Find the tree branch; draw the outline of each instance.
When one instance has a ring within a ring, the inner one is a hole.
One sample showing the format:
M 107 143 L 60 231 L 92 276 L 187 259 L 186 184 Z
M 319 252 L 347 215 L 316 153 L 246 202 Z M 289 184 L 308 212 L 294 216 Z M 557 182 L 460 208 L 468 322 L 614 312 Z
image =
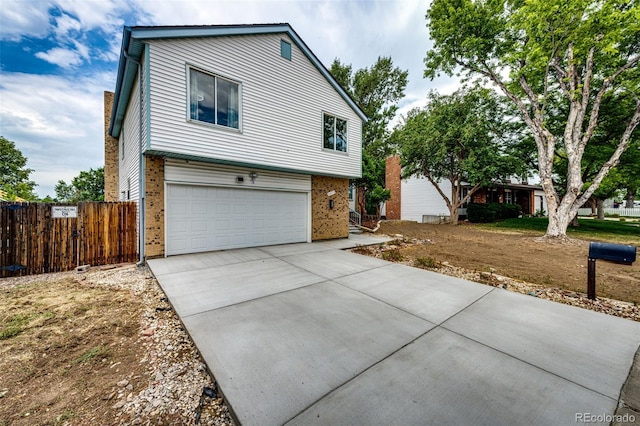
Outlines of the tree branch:
M 474 187 L 470 189 L 465 197 L 460 201 L 460 205 L 464 205 L 478 189 L 482 186 L 481 183 L 479 183 L 474 186 Z
M 636 57 L 631 58 L 621 67 L 609 77 L 605 78 L 601 87 L 596 96 L 591 112 L 587 129 L 583 135 L 581 142 L 581 146 L 584 147 L 591 138 L 596 127 L 599 113 L 599 109 L 604 95 L 611 85 L 614 79 L 616 78 L 628 69 L 632 67 L 640 61 L 640 55 L 634 56 Z
M 566 77 L 567 79 L 567 74 L 565 70 L 561 68 L 561 67 L 558 61 L 558 60 L 557 56 L 553 61 L 552 66 L 556 71 L 558 75 L 558 81 L 561 89 L 567 98 L 570 98 L 570 93 L 565 81 Z
M 637 100 L 634 114 L 627 126 L 619 144 L 614 152 L 606 163 L 602 167 L 587 190 L 578 198 L 574 204 L 580 206 L 584 204 L 593 194 L 609 171 L 618 164 L 621 155 L 626 149 L 630 142 L 631 135 L 640 121 L 640 100 Z
M 441 196 L 444 200 L 447 206 L 447 208 L 451 210 L 451 202 L 441 189 L 437 182 L 429 175 L 425 175 L 425 176 L 429 181 L 436 189 L 437 191 Z

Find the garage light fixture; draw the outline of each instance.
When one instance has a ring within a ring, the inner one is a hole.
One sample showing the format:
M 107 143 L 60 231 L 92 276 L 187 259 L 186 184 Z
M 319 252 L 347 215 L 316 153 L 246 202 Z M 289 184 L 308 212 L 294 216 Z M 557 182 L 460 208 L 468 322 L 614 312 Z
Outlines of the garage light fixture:
M 258 176 L 259 175 L 255 172 L 250 172 L 249 175 L 248 175 L 251 180 L 252 183 L 255 183 L 255 180 Z

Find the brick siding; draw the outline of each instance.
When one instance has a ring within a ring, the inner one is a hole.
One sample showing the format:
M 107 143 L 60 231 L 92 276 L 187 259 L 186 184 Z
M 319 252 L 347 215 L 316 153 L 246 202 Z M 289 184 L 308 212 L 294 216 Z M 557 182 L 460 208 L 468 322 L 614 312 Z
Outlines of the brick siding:
M 153 156 L 145 156 L 145 202 L 146 206 L 145 213 L 145 258 L 162 257 L 165 253 L 165 243 L 164 216 L 165 212 L 164 203 L 164 158 Z
M 347 238 L 349 234 L 349 205 L 348 200 L 349 180 L 347 179 L 319 176 L 312 176 L 312 240 L 320 240 L 342 238 Z M 333 209 L 330 209 L 329 200 L 334 200 L 334 204 Z M 327 194 L 335 190 L 335 194 L 331 196 Z

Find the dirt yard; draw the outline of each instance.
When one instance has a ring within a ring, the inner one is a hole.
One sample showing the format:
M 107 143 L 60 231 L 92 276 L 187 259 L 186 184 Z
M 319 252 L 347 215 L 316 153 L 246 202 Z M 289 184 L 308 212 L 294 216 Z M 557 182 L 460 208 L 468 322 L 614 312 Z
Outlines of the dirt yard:
M 187 424 L 220 425 L 232 424 L 227 408 L 216 392 L 215 386 L 195 348 L 148 270 L 130 265 L 115 268 L 97 268 L 81 274 L 74 272 L 0 279 L 0 425 L 111 425 L 134 424 Z
M 410 262 L 420 259 L 424 264 L 433 261 L 482 272 L 493 273 L 544 286 L 586 293 L 588 241 L 574 240 L 568 245 L 537 242 L 535 238 L 542 234 L 531 232 L 519 232 L 485 228 L 468 224 L 462 224 L 457 226 L 420 224 L 413 222 L 382 222 L 378 233 L 416 238 L 425 241 L 420 244 L 398 248 L 399 254 Z M 640 304 L 640 261 L 635 262 L 632 266 L 621 265 L 597 261 L 596 296 Z

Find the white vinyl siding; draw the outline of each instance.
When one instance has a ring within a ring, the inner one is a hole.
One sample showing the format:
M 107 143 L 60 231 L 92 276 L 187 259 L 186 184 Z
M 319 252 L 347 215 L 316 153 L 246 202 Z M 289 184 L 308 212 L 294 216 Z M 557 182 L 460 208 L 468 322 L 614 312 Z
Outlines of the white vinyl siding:
M 162 40 L 149 40 L 150 70 L 150 150 L 242 163 L 248 163 L 309 173 L 343 177 L 357 177 L 361 175 L 361 120 L 345 101 L 296 46 L 291 42 L 292 55 L 303 60 L 283 61 L 280 52 L 282 34 Z M 190 66 L 242 82 L 242 132 L 199 125 L 188 120 L 187 75 Z M 322 149 L 323 111 L 328 111 L 348 121 L 348 155 L 339 155 Z
M 423 219 L 423 215 L 438 216 L 449 216 L 449 211 L 444 200 L 433 185 L 425 178 L 410 177 L 409 179 L 401 181 L 401 219 L 404 220 L 416 221 L 422 223 Z M 444 194 L 450 196 L 451 190 L 451 184 L 449 180 L 444 180 L 438 183 Z
M 263 189 L 306 192 L 311 192 L 311 175 L 294 174 L 260 170 L 246 168 L 186 161 L 167 159 L 165 163 L 165 182 L 170 183 L 181 183 L 235 187 L 240 188 Z M 253 184 L 249 176 L 250 171 L 258 174 Z M 240 183 L 236 180 L 241 175 L 244 181 Z
M 121 141 L 124 140 L 124 144 L 120 143 L 120 150 L 124 145 L 124 153 L 121 153 L 119 167 L 119 200 L 123 201 L 127 199 L 127 191 L 129 191 L 129 200 L 138 201 L 139 193 L 139 175 L 140 171 L 139 162 L 139 152 L 138 145 L 140 142 L 140 116 L 139 89 L 138 80 L 136 79 L 125 115 L 123 122 L 123 127 L 120 136 Z

